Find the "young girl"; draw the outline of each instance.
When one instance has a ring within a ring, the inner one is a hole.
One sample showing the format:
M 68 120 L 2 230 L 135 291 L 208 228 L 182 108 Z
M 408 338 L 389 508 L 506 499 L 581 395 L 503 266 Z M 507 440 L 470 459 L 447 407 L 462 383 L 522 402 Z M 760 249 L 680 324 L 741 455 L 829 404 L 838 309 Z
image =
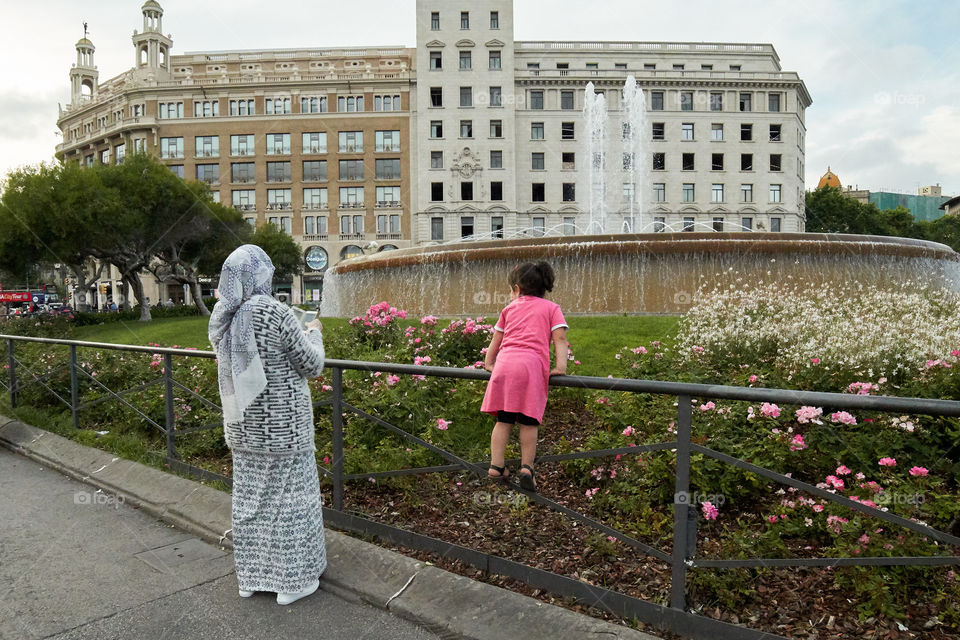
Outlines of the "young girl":
M 546 405 L 549 376 L 566 374 L 568 350 L 566 335 L 567 326 L 559 305 L 544 298 L 545 293 L 552 290 L 555 278 L 552 268 L 545 262 L 521 264 L 509 274 L 512 301 L 501 313 L 485 357 L 485 368 L 492 373 L 481 408 L 482 412 L 496 416 L 496 423 L 491 436 L 491 461 L 489 475 L 493 478 L 508 478 L 509 474 L 504 462 L 506 445 L 513 425 L 519 422 L 522 464 L 520 473 L 520 486 L 529 491 L 536 491 L 533 464 L 535 459 L 538 431 Z M 556 366 L 550 370 L 550 340 L 555 346 Z

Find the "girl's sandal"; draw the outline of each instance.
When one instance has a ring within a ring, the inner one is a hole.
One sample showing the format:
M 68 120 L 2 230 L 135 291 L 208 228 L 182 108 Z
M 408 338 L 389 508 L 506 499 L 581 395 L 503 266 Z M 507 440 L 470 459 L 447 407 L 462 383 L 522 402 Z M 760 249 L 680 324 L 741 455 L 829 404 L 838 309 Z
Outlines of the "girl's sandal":
M 505 464 L 502 468 L 491 464 L 489 467 L 489 470 L 496 471 L 498 475 L 492 475 L 488 474 L 488 477 L 493 480 L 498 480 L 507 481 L 511 474 Z
M 526 469 L 531 473 L 527 474 L 520 472 L 519 475 L 519 483 L 521 488 L 527 491 L 537 493 L 537 487 L 534 478 L 534 469 L 529 465 L 522 465 L 521 469 Z

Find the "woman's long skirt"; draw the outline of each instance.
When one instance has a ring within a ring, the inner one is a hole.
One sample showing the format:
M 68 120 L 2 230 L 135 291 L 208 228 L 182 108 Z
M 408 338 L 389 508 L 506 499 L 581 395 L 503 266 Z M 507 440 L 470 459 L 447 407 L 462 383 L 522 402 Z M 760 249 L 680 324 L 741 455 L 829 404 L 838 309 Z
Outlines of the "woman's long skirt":
M 306 590 L 326 569 L 326 555 L 321 496 L 317 468 L 313 452 L 279 455 L 271 455 L 233 451 L 232 529 L 236 572 L 240 590 L 290 593 Z

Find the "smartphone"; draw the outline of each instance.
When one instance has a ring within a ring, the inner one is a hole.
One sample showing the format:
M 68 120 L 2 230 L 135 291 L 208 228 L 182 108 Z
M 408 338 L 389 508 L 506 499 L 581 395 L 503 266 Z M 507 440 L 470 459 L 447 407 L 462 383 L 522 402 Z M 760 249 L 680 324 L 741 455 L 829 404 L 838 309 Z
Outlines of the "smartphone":
M 305 310 L 294 306 L 291 308 L 301 327 L 305 329 L 305 325 L 314 320 L 318 314 L 318 310 Z

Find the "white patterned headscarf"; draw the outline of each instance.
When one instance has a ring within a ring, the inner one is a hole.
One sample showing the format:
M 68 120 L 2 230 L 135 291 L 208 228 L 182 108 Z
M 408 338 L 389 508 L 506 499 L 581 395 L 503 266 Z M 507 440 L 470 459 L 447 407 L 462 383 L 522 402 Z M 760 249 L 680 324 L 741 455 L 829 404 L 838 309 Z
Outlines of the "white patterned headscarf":
M 267 382 L 253 330 L 252 309 L 258 298 L 265 296 L 271 300 L 274 266 L 270 258 L 259 246 L 243 245 L 230 254 L 222 267 L 218 289 L 220 297 L 211 315 L 207 335 L 217 355 L 219 385 L 225 424 L 241 422 L 245 410 L 266 387 Z

